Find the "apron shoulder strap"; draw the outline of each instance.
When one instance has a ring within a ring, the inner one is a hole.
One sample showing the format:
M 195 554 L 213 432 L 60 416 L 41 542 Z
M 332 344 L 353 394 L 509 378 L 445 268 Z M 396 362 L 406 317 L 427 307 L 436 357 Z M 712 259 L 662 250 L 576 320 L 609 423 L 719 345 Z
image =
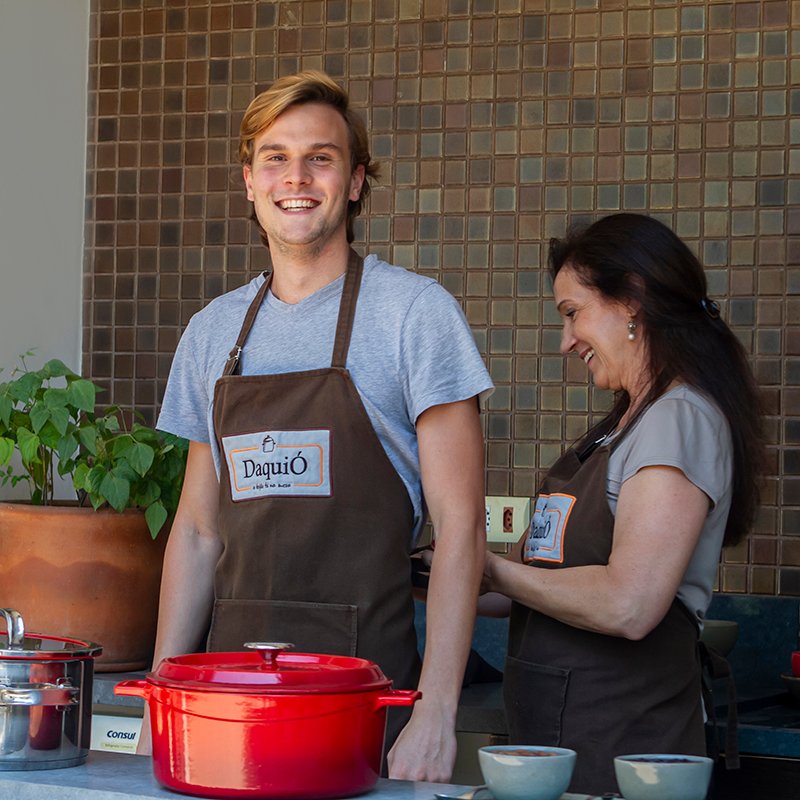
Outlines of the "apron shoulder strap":
M 240 354 L 251 329 L 259 309 L 265 297 L 271 281 L 272 273 L 263 272 L 265 279 L 250 305 L 246 314 L 235 345 L 230 352 L 223 372 L 223 376 L 233 375 L 238 373 Z
M 331 366 L 344 368 L 348 352 L 363 268 L 363 259 L 351 248 L 340 305 Z M 223 376 L 238 374 L 240 355 L 271 282 L 272 274 L 264 272 L 265 279 L 248 309 L 235 344 L 230 352 L 223 371 Z
M 356 306 L 363 270 L 363 258 L 351 248 L 340 305 L 335 339 L 332 356 L 331 366 L 344 369 L 351 337 Z

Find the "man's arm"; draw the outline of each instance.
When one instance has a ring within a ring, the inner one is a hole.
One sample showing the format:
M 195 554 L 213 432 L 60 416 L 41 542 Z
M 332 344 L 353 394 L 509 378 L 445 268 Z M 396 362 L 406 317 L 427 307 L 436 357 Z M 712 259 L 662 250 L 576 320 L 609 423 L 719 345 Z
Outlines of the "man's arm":
M 432 407 L 416 420 L 423 490 L 436 536 L 436 555 L 433 561 L 427 597 L 426 645 L 419 687 L 424 696 L 415 706 L 411 719 L 400 735 L 388 757 L 390 778 L 413 780 L 449 781 L 456 756 L 455 719 L 465 667 L 472 639 L 477 597 L 482 575 L 485 549 L 484 472 L 484 444 L 476 398 Z
M 181 497 L 166 548 L 161 585 L 157 635 L 153 662 L 154 668 L 165 657 L 197 651 L 202 648 L 213 604 L 214 591 L 213 584 L 215 567 L 222 549 L 217 530 L 217 516 L 219 484 L 209 444 L 191 442 Z M 151 752 L 149 721 L 146 713 L 137 752 L 147 754 Z

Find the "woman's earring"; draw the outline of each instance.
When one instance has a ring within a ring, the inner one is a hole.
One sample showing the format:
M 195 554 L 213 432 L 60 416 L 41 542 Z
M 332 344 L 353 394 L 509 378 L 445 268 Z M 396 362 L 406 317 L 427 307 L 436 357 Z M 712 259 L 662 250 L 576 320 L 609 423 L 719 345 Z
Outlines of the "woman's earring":
M 637 324 L 633 318 L 630 318 L 627 324 L 628 333 L 627 337 L 629 341 L 634 341 L 636 338 L 636 334 Z

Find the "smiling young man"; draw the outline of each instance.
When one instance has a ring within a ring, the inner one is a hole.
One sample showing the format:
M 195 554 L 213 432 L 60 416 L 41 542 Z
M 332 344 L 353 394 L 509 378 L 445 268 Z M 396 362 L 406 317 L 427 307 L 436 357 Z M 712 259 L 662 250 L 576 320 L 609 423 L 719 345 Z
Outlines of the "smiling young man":
M 423 694 L 408 721 L 390 717 L 388 742 L 399 735 L 388 757 L 390 777 L 438 781 L 449 780 L 455 756 L 455 713 L 472 631 L 485 547 L 483 444 L 477 399 L 493 387 L 458 303 L 436 282 L 369 256 L 364 260 L 352 249 L 353 223 L 376 175 L 363 122 L 349 107 L 347 94 L 324 73 L 308 72 L 281 79 L 251 102 L 241 124 L 240 152 L 247 195 L 273 270 L 218 298 L 191 319 L 176 353 L 158 425 L 191 440 L 185 485 L 166 553 L 155 659 L 199 649 L 240 650 L 246 640 L 290 641 L 301 651 L 354 655 L 376 661 L 397 688 L 419 688 Z M 428 511 L 438 537 L 428 593 L 426 655 L 420 666 L 414 631 L 409 555 Z

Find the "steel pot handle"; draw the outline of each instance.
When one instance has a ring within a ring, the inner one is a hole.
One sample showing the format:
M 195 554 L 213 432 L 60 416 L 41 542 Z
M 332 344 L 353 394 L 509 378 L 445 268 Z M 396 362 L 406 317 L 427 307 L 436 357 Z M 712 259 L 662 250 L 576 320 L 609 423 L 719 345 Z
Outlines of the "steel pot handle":
M 415 690 L 391 690 L 387 692 L 380 694 L 376 699 L 378 706 L 411 706 L 422 697 L 422 692 Z
M 33 684 L 27 687 L 19 686 L 0 686 L 0 705 L 41 706 L 66 706 L 78 704 L 79 688 L 66 685 L 50 684 Z
M 8 608 L 1 608 L 0 613 L 5 619 L 8 642 L 8 649 L 23 649 L 24 634 L 25 630 L 24 623 L 22 616 L 18 611 Z
M 145 680 L 138 679 L 136 680 L 126 680 L 116 684 L 114 687 L 114 694 L 118 696 L 126 696 L 139 697 L 147 699 L 150 693 L 150 684 Z

